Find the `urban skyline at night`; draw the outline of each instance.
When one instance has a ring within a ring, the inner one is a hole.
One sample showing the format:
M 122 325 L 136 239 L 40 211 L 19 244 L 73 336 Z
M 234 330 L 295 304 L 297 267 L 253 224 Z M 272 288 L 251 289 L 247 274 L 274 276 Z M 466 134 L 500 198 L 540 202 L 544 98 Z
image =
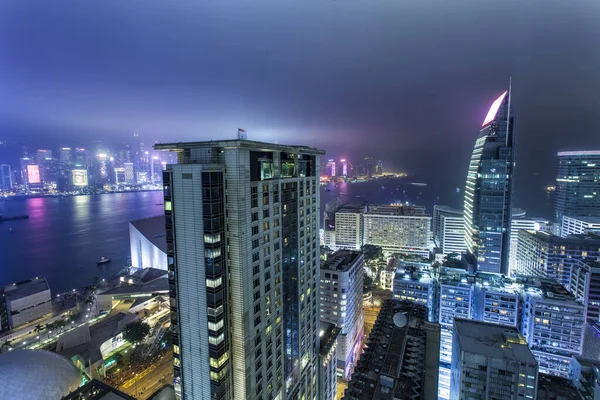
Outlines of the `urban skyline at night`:
M 313 3 L 269 0 L 214 2 L 144 0 L 140 2 L 118 0 L 42 2 L 0 2 L 0 400 L 401 400 L 507 400 L 600 399 L 600 136 L 595 128 L 600 102 L 600 1 L 520 0 L 386 2 L 334 1 Z

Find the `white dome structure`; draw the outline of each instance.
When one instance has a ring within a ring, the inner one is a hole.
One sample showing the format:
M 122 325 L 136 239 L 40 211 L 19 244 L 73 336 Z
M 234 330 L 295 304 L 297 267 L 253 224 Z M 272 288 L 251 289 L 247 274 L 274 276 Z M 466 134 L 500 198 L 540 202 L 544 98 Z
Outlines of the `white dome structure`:
M 55 353 L 41 350 L 16 350 L 0 355 L 0 400 L 28 400 L 33 399 L 46 400 L 58 400 L 78 388 L 82 383 L 82 375 L 78 368 L 69 360 Z

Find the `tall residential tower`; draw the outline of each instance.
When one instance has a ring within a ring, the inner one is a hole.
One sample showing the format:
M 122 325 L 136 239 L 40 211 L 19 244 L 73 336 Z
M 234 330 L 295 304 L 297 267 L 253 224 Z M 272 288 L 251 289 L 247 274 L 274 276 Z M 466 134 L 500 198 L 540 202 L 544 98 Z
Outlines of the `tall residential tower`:
M 222 140 L 205 142 L 157 144 L 154 149 L 176 151 L 179 164 L 168 165 L 164 175 L 164 183 L 168 268 L 169 272 L 176 392 L 181 398 L 198 400 L 219 399 L 312 399 L 317 397 L 319 350 L 318 320 L 319 264 L 319 157 L 324 151 L 302 146 L 290 146 L 243 140 Z
M 465 240 L 467 251 L 476 256 L 480 271 L 508 274 L 510 238 L 511 210 L 513 194 L 513 181 L 515 162 L 515 123 L 511 108 L 511 87 L 494 101 L 483 123 L 474 147 L 467 175 L 464 206 Z
M 556 181 L 555 200 L 555 212 L 556 222 L 563 223 L 563 216 L 568 216 L 577 217 L 581 216 L 590 217 L 600 217 L 600 150 L 592 151 L 574 151 L 558 152 L 559 161 Z

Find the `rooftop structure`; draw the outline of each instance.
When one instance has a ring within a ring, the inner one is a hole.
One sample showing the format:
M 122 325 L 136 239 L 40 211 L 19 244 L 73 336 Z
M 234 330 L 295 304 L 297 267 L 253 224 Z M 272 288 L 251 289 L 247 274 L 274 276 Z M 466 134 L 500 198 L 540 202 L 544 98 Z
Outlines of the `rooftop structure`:
M 4 300 L 8 317 L 8 322 L 11 329 L 12 329 L 42 317 L 52 312 L 52 305 L 50 288 L 46 280 L 43 276 L 36 277 L 4 286 L 3 290 Z
M 78 388 L 83 382 L 83 376 L 79 369 L 69 360 L 55 353 L 42 350 L 14 350 L 0 355 L 0 400 L 60 399 Z
M 365 350 L 358 363 L 355 373 L 346 390 L 343 399 L 350 400 L 425 399 L 437 398 L 438 371 L 440 328 L 438 324 L 427 322 L 427 310 L 423 306 L 395 300 L 387 300 L 383 305 L 368 340 Z
M 121 399 L 126 400 L 136 400 L 135 398 L 126 394 L 103 382 L 93 379 L 73 392 L 62 398 L 62 400 L 117 400 Z
M 454 319 L 452 369 L 450 395 L 451 400 L 467 399 L 474 395 L 482 399 L 504 399 L 509 400 L 527 398 L 535 399 L 537 388 L 538 365 L 524 338 L 515 327 L 462 319 Z

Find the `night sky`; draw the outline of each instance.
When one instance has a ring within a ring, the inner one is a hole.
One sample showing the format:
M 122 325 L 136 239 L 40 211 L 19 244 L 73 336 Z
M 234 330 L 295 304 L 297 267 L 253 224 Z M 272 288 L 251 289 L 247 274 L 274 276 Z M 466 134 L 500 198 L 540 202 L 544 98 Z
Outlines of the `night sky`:
M 308 144 L 326 149 L 333 156 L 382 158 L 388 168 L 410 172 L 447 190 L 464 185 L 468 160 L 480 125 L 492 101 L 506 89 L 510 75 L 513 80 L 513 101 L 518 118 L 517 204 L 531 210 L 544 196 L 543 188 L 554 180 L 556 150 L 600 147 L 600 135 L 595 118 L 600 112 L 600 0 L 428 1 L 312 1 L 200 1 L 132 0 L 0 1 L 0 139 L 18 136 L 59 146 L 68 140 L 117 140 L 137 132 L 149 141 L 178 141 L 235 137 L 238 126 L 246 129 L 250 139 Z

